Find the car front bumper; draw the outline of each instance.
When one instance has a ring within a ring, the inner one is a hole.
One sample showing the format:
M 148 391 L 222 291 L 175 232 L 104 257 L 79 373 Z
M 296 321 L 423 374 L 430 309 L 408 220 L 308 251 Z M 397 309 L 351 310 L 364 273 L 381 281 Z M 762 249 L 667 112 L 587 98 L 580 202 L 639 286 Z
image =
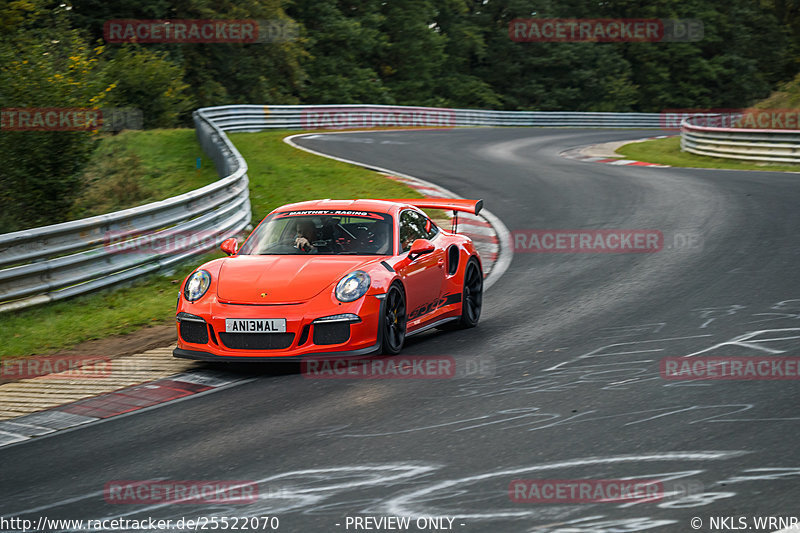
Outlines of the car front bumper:
M 367 295 L 356 302 L 346 303 L 337 303 L 333 309 L 327 305 L 321 306 L 313 300 L 301 304 L 261 306 L 225 304 L 213 301 L 202 304 L 183 302 L 179 307 L 177 315 L 178 344 L 173 353 L 174 357 L 211 361 L 297 361 L 306 356 L 323 357 L 354 357 L 370 355 L 380 349 L 381 320 L 385 300 L 382 295 Z M 229 333 L 225 331 L 225 320 L 231 318 L 253 319 L 258 318 L 282 318 L 286 320 L 286 333 Z M 341 314 L 352 314 L 358 316 L 358 321 L 326 323 L 314 322 L 321 318 Z

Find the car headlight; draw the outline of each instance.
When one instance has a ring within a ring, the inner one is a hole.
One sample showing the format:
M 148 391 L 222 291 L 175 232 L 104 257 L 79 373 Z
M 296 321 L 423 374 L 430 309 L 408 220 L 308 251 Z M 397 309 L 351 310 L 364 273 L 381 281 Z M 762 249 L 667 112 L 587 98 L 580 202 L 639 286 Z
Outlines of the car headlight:
M 343 302 L 352 302 L 364 296 L 369 288 L 371 283 L 371 278 L 365 271 L 357 270 L 347 275 L 340 280 L 337 285 L 335 291 L 336 298 Z
M 210 285 L 211 277 L 207 271 L 203 270 L 198 270 L 191 275 L 187 281 L 184 290 L 184 296 L 188 301 L 193 302 L 200 299 L 207 291 Z

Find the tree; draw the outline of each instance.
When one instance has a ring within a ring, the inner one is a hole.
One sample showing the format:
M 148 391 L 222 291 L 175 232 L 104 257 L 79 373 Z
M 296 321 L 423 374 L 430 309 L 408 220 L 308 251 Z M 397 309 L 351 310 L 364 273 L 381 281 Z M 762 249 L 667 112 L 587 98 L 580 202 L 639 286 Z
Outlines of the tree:
M 15 24 L 2 26 L 0 38 L 0 106 L 4 108 L 96 108 L 102 105 L 104 97 L 113 88 L 104 84 L 101 74 L 102 47 L 91 48 L 79 32 L 68 27 L 64 7 L 46 8 L 43 2 L 6 3 L 0 6 L 0 20 L 15 20 Z M 88 158 L 94 145 L 95 133 L 88 131 L 9 131 L 7 126 L 0 134 L 0 153 L 4 154 L 0 179 L 0 232 L 62 221 L 80 183 L 78 172 Z
M 184 72 L 180 66 L 169 60 L 166 53 L 146 49 L 132 45 L 127 45 L 118 50 L 114 58 L 105 68 L 103 75 L 114 87 L 106 100 L 107 106 L 127 107 L 132 106 L 142 111 L 144 128 L 162 127 L 175 127 L 196 107 L 192 98 L 188 93 L 189 85 L 183 82 Z
M 170 60 L 181 67 L 187 95 L 187 107 L 220 105 L 235 103 L 297 103 L 303 76 L 300 63 L 306 53 L 301 40 L 294 38 L 289 40 L 260 42 L 251 44 L 226 43 L 170 44 L 141 44 L 148 51 L 165 52 Z M 173 3 L 162 0 L 107 2 L 103 0 L 73 0 L 72 21 L 78 27 L 86 29 L 96 39 L 103 39 L 103 25 L 107 20 L 122 19 L 248 19 L 290 25 L 293 21 L 284 14 L 281 0 L 249 0 L 243 1 L 221 0 L 185 0 Z M 108 45 L 112 59 L 125 50 L 125 45 Z M 190 116 L 184 112 L 183 119 L 188 125 Z
M 388 38 L 380 29 L 384 18 L 379 11 L 379 4 L 374 1 L 354 2 L 350 3 L 333 0 L 295 0 L 287 11 L 288 15 L 302 24 L 308 54 L 302 62 L 305 74 L 301 95 L 304 102 L 312 104 L 337 104 L 360 103 L 391 104 L 395 102 L 379 71 L 381 57 L 389 45 Z

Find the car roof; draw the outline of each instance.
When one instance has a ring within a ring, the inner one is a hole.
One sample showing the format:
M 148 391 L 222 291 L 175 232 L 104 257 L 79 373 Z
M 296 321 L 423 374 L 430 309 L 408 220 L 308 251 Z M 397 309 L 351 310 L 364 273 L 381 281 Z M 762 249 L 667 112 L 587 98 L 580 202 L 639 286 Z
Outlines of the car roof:
M 381 200 L 370 199 L 338 200 L 325 199 L 323 200 L 313 200 L 284 205 L 274 211 L 279 212 L 298 210 L 353 210 L 368 211 L 392 214 L 396 212 L 403 204 Z

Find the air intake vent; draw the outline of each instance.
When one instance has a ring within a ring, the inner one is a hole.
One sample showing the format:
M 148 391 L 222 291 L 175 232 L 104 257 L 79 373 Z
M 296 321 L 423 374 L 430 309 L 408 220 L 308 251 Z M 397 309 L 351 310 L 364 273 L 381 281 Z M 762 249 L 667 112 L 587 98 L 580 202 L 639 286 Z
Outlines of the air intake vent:
M 218 335 L 223 344 L 228 348 L 232 349 L 251 350 L 272 350 L 285 349 L 291 346 L 294 338 L 294 333 L 235 333 L 219 332 Z
M 181 338 L 186 342 L 200 344 L 208 344 L 209 339 L 207 326 L 205 322 L 182 320 L 180 323 L 179 329 Z
M 452 276 L 457 272 L 459 264 L 459 250 L 457 246 L 451 245 L 448 249 L 447 254 L 448 252 L 448 275 Z
M 350 322 L 332 322 L 330 323 L 317 323 L 313 325 L 313 342 L 317 345 L 326 345 L 343 343 L 348 341 L 350 337 Z

